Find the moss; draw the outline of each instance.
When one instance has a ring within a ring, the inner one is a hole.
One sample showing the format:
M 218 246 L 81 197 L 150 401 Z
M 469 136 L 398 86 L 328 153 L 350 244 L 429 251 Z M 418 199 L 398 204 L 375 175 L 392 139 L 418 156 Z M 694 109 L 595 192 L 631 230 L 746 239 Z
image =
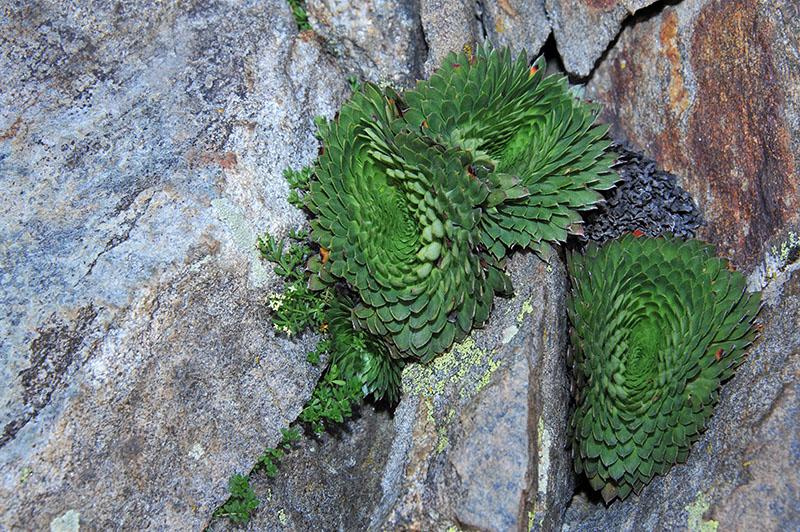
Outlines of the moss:
M 697 496 L 694 502 L 686 506 L 686 510 L 688 514 L 687 521 L 687 529 L 691 532 L 716 532 L 718 528 L 718 522 L 714 520 L 704 520 L 703 516 L 710 506 L 705 496 L 702 492 L 698 492 Z

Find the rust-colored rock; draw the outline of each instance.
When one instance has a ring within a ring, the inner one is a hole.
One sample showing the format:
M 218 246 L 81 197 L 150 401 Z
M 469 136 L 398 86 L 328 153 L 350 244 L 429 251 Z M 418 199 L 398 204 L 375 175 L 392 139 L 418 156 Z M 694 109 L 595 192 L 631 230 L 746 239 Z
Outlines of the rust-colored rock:
M 749 271 L 761 260 L 766 242 L 800 220 L 797 161 L 800 156 L 800 93 L 795 89 L 800 83 L 798 3 L 787 0 L 772 2 L 745 1 L 731 2 L 707 0 L 681 3 L 624 30 L 616 47 L 599 67 L 587 88 L 587 95 L 607 105 L 603 117 L 612 123 L 614 135 L 628 140 L 655 158 L 665 169 L 684 177 L 682 185 L 695 196 L 709 225 L 699 235 L 718 244 L 720 252 L 729 255 L 737 266 Z

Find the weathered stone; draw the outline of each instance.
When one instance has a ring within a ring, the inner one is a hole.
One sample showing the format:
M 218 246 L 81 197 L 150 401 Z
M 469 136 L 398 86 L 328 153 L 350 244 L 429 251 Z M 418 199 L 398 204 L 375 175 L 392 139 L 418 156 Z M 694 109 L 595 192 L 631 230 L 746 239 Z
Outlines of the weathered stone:
M 800 182 L 797 165 L 800 158 L 800 17 L 800 5 L 792 0 L 727 2 L 715 0 L 689 0 L 665 8 L 658 14 L 624 29 L 617 44 L 597 70 L 587 88 L 586 95 L 606 105 L 603 118 L 613 124 L 613 135 L 626 140 L 656 159 L 659 165 L 683 178 L 681 184 L 697 199 L 708 225 L 699 235 L 712 241 L 742 269 L 753 270 L 777 234 L 800 222 Z
M 340 71 L 310 33 L 298 35 L 286 2 L 272 1 L 183 3 L 31 2 L 3 8 L 0 54 L 0 174 L 2 181 L 0 343 L 0 529 L 38 529 L 79 525 L 88 529 L 199 529 L 227 495 L 227 480 L 231 473 L 248 471 L 255 457 L 279 437 L 278 429 L 294 418 L 309 395 L 319 371 L 304 361 L 306 342 L 292 343 L 272 335 L 262 298 L 277 282 L 270 269 L 255 257 L 255 237 L 265 231 L 280 233 L 303 222 L 302 214 L 287 205 L 283 168 L 312 160 L 318 148 L 313 132 L 313 114 L 333 115 L 347 92 L 346 73 Z
M 372 0 L 368 2 L 350 2 L 346 0 L 306 0 L 305 4 L 313 30 L 324 38 L 329 48 L 335 51 L 339 60 L 361 78 L 377 82 L 388 81 L 397 86 L 408 86 L 422 76 L 422 65 L 428 54 L 419 17 L 419 0 Z
M 797 501 L 800 488 L 800 409 L 798 377 L 800 370 L 800 264 L 795 264 L 780 275 L 767 290 L 764 297 L 766 305 L 762 312 L 763 332 L 733 379 L 723 386 L 720 402 L 702 438 L 693 446 L 686 464 L 673 467 L 665 476 L 657 477 L 638 495 L 606 507 L 600 503 L 591 504 L 580 498 L 574 501 L 567 514 L 565 530 L 578 531 L 611 530 L 717 530 L 752 530 L 779 531 L 800 529 L 800 508 Z
M 592 72 L 596 63 L 619 33 L 623 22 L 630 14 L 657 1 L 655 0 L 545 0 L 546 11 L 551 23 L 558 50 L 567 72 L 579 77 L 586 77 Z
M 424 37 L 428 48 L 428 57 L 424 65 L 424 77 L 429 77 L 450 51 L 460 51 L 466 46 L 473 46 L 482 40 L 482 32 L 476 14 L 476 3 L 466 0 L 420 0 L 420 16 L 424 33 Z
M 317 438 L 306 436 L 281 460 L 277 475 L 271 479 L 259 471 L 252 476 L 251 485 L 261 502 L 248 525 L 248 530 L 258 531 L 269 530 L 365 530 L 373 510 L 379 502 L 382 494 L 380 472 L 385 466 L 394 433 L 394 425 L 388 411 L 376 411 L 373 406 L 365 405 L 359 408 L 354 418 Z M 224 530 L 232 528 L 227 520 L 217 520 L 210 530 Z
M 383 475 L 383 501 L 373 514 L 370 529 L 442 530 L 455 525 L 472 529 L 505 530 L 528 528 L 550 530 L 559 526 L 563 510 L 572 493 L 572 476 L 569 453 L 561 442 L 566 442 L 568 390 L 565 356 L 565 272 L 557 257 L 552 257 L 550 266 L 530 254 L 517 256 L 509 266 L 517 294 L 511 300 L 499 300 L 485 329 L 476 331 L 465 341 L 426 366 L 411 365 L 403 372 L 404 396 L 395 414 L 396 430 L 388 465 Z
M 497 47 L 507 46 L 516 53 L 525 50 L 531 59 L 536 57 L 550 34 L 550 24 L 545 11 L 543 0 L 487 0 L 478 3 L 482 8 L 481 19 L 486 38 Z

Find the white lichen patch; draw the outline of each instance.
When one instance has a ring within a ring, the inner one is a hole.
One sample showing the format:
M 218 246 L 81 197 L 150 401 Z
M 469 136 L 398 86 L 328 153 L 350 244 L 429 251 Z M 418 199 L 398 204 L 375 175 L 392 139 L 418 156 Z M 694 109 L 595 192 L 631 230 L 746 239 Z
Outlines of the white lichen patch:
M 503 344 L 508 344 L 516 335 L 519 331 L 518 327 L 514 325 L 507 327 L 502 331 L 502 338 L 501 340 Z
M 249 258 L 250 266 L 250 284 L 255 288 L 262 288 L 269 282 L 269 273 L 260 256 L 255 245 L 258 236 L 249 223 L 239 208 L 226 198 L 220 198 L 211 201 L 214 214 L 224 225 L 231 234 L 233 243 L 240 252 Z
M 80 513 L 72 508 L 60 516 L 52 520 L 50 524 L 50 532 L 78 532 L 80 529 Z
M 189 451 L 188 456 L 193 459 L 199 461 L 204 456 L 205 452 L 201 444 L 195 443 Z

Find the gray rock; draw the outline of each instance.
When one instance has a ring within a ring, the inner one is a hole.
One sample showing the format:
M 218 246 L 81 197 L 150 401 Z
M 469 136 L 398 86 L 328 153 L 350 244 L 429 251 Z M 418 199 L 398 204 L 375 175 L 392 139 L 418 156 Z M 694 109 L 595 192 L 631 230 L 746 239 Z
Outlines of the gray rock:
M 372 510 L 381 499 L 380 472 L 385 465 L 394 434 L 394 425 L 388 411 L 377 411 L 371 405 L 364 405 L 358 411 L 355 417 L 344 425 L 325 433 L 320 438 L 304 437 L 280 463 L 278 473 L 272 480 L 260 472 L 253 475 L 251 485 L 261 503 L 247 526 L 247 530 L 257 531 L 334 530 L 366 530 Z M 221 520 L 214 523 L 210 530 L 224 530 L 232 528 L 227 521 Z
M 404 396 L 395 414 L 395 437 L 386 471 L 382 474 L 383 499 L 371 518 L 370 530 L 405 529 L 443 530 L 451 526 L 485 530 L 539 529 L 550 530 L 559 526 L 564 506 L 573 493 L 569 453 L 562 443 L 566 441 L 568 396 L 567 369 L 565 358 L 565 272 L 557 257 L 552 257 L 550 266 L 530 254 L 514 257 L 509 267 L 517 294 L 511 299 L 498 301 L 487 326 L 426 366 L 410 365 L 403 373 Z
M 545 0 L 546 11 L 551 23 L 558 50 L 567 72 L 579 77 L 587 77 L 593 70 L 596 63 L 620 31 L 623 22 L 629 15 L 642 8 L 655 2 L 655 0 Z
M 422 34 L 418 0 L 374 0 L 356 3 L 340 0 L 307 0 L 305 4 L 313 30 L 324 38 L 329 49 L 333 50 L 341 62 L 363 79 L 368 79 L 375 82 L 387 81 L 396 86 L 409 86 L 422 76 L 422 65 L 427 56 L 426 44 Z
M 550 34 L 550 24 L 545 11 L 543 0 L 486 0 L 478 4 L 483 7 L 481 17 L 486 38 L 496 46 L 509 46 L 516 54 L 525 49 L 531 59 L 536 57 Z
M 482 40 L 482 31 L 476 15 L 476 3 L 466 0 L 420 0 L 420 16 L 424 33 L 424 37 L 428 48 L 428 57 L 425 63 L 423 72 L 425 78 L 429 77 L 451 51 L 460 51 L 466 46 L 473 46 Z
M 693 447 L 686 464 L 676 466 L 663 477 L 656 477 L 639 496 L 609 505 L 593 504 L 580 497 L 574 500 L 567 513 L 564 530 L 577 531 L 612 530 L 750 530 L 779 531 L 800 529 L 800 473 L 800 398 L 800 334 L 800 267 L 795 265 L 778 277 L 765 294 L 766 305 L 760 315 L 764 325 L 762 334 L 733 379 L 723 387 L 720 402 L 705 434 Z
M 333 115 L 347 92 L 346 76 L 322 50 L 314 35 L 298 35 L 285 1 L 198 3 L 33 2 L 4 8 L 0 62 L 0 173 L 3 207 L 0 228 L 0 343 L 0 529 L 43 529 L 79 525 L 91 529 L 199 529 L 227 495 L 227 480 L 231 473 L 248 471 L 257 455 L 279 437 L 278 429 L 294 418 L 309 394 L 319 371 L 303 361 L 308 338 L 294 343 L 273 336 L 262 298 L 277 285 L 275 275 L 255 256 L 254 241 L 263 232 L 281 233 L 304 222 L 301 214 L 286 203 L 287 186 L 281 175 L 284 167 L 309 162 L 318 151 L 312 125 L 313 114 Z

